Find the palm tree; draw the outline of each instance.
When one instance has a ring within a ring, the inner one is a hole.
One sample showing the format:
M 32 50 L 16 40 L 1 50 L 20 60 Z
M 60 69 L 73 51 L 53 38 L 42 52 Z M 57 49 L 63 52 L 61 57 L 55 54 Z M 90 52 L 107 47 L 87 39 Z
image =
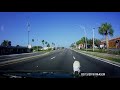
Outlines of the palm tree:
M 108 35 L 113 36 L 114 30 L 112 29 L 112 25 L 108 23 L 103 23 L 99 28 L 99 30 L 98 28 L 99 34 L 100 34 L 104 36 L 105 36 L 106 39 L 107 51 L 109 47 L 108 39 Z
M 45 43 L 47 47 L 48 42 L 46 40 Z
M 55 43 L 52 42 L 52 46 L 55 46 Z
M 52 46 L 53 48 L 54 44 L 52 41 Z
M 50 44 L 48 42 L 47 47 L 50 47 Z
M 1 46 L 6 46 L 4 47 L 8 46 L 11 46 L 11 41 L 5 40 L 1 43 Z
M 32 39 L 32 42 L 34 42 L 34 39 Z
M 78 40 L 76 43 L 76 45 L 79 45 L 81 41 L 82 40 Z
M 11 46 L 11 41 L 8 41 L 8 46 Z
M 86 47 L 86 42 L 87 44 L 88 39 L 84 37 L 82 37 L 80 41 L 81 44 L 84 44 L 84 47 Z
M 32 39 L 32 42 L 34 42 L 34 39 Z
M 99 47 L 101 41 L 100 40 L 95 38 L 95 41 L 94 42 L 97 47 Z
M 44 42 L 46 41 L 42 40 L 43 48 L 44 46 Z

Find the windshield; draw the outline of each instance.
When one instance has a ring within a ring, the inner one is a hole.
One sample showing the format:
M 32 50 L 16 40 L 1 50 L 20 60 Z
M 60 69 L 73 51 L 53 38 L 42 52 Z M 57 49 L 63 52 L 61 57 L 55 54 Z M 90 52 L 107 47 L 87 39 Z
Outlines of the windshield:
M 23 77 L 44 78 L 48 78 L 52 77 L 57 78 L 74 78 L 74 74 L 78 73 L 80 77 L 87 77 L 91 76 L 100 77 L 120 78 L 120 33 L 119 29 L 120 27 L 119 23 L 120 13 L 118 12 L 80 12 L 0 12 L 0 77 L 9 76 L 9 77 L 14 76 L 18 77 L 22 76 Z

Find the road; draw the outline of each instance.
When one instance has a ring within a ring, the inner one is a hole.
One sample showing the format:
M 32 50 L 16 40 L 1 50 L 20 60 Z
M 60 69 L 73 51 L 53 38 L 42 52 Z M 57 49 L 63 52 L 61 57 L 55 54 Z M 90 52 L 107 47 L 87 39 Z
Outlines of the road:
M 73 72 L 73 68 L 72 66 L 74 61 L 76 60 L 80 61 L 81 67 L 81 72 L 88 73 L 104 73 L 107 75 L 105 76 L 112 77 L 120 77 L 120 67 L 115 66 L 98 60 L 84 55 L 76 52 L 70 49 L 64 49 L 60 50 L 56 50 L 51 52 L 47 55 L 43 56 L 44 57 L 31 58 L 31 60 L 27 60 L 22 62 L 0 66 L 0 70 L 31 70 L 36 71 L 34 70 L 49 71 L 54 71 L 63 72 L 61 71 L 69 72 Z M 26 55 L 22 55 L 17 58 L 20 58 Z M 32 55 L 31 53 L 30 55 Z M 38 56 L 38 53 L 37 54 Z
M 10 60 L 22 58 L 31 56 L 32 54 L 32 56 L 39 55 L 44 53 L 46 52 L 40 52 L 38 53 L 27 53 L 17 54 L 5 55 L 0 56 L 0 62 L 7 61 L 9 60 L 10 62 Z

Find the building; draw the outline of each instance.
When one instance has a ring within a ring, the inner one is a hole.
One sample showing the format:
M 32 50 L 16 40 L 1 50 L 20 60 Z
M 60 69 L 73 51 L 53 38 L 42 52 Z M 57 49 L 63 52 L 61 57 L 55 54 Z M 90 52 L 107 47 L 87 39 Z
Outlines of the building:
M 85 48 L 84 47 L 84 45 L 82 44 L 80 44 L 76 47 L 79 49 Z
M 118 48 L 116 49 L 120 48 L 120 37 L 118 37 L 116 38 L 110 39 L 108 43 L 109 45 L 108 44 L 109 48 Z M 102 42 L 101 40 L 100 49 L 102 45 L 103 48 L 104 47 L 106 47 L 106 41 L 104 39 Z

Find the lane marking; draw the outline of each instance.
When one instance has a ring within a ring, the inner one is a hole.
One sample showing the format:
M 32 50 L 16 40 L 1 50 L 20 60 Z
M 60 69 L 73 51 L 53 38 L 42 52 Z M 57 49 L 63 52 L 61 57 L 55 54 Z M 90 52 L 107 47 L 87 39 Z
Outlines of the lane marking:
M 74 57 L 73 55 L 73 59 L 77 59 Z
M 55 56 L 51 58 L 52 59 L 56 58 L 55 57 Z
M 37 65 L 36 67 L 38 67 Z

